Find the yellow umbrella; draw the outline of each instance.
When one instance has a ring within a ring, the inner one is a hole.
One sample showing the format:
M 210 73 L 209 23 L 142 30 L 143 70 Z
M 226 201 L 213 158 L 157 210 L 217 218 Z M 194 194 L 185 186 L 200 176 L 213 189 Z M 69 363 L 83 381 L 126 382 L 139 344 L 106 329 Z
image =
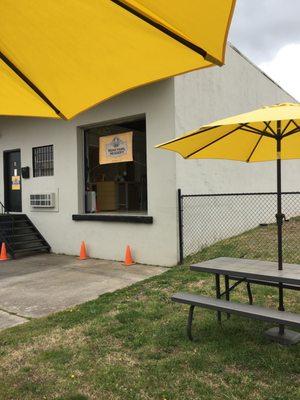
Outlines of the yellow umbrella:
M 247 113 L 220 120 L 203 126 L 180 137 L 157 146 L 156 147 L 176 152 L 186 159 L 198 159 L 202 158 L 223 159 L 251 162 L 277 160 L 277 212 L 276 216 L 278 240 L 278 269 L 282 270 L 283 266 L 282 247 L 282 226 L 284 218 L 281 203 L 281 159 L 295 159 L 300 158 L 300 103 L 285 103 L 266 107 Z M 283 285 L 279 283 L 279 309 L 284 311 L 283 298 Z M 285 331 L 280 327 L 280 335 Z
M 254 111 L 220 120 L 191 131 L 180 137 L 165 143 L 158 145 L 157 147 L 177 152 L 183 157 L 187 159 L 193 159 L 206 158 L 234 160 L 248 162 L 269 161 L 277 159 L 277 149 L 275 140 L 282 146 L 281 155 L 281 159 L 295 159 L 300 158 L 300 135 L 296 135 L 300 129 L 300 103 L 286 103 L 277 105 L 265 107 Z
M 0 115 L 10 115 L 71 118 L 81 112 L 120 93 L 139 86 L 200 68 L 223 64 L 226 40 L 236 0 L 192 0 L 185 2 L 178 0 L 91 0 L 65 0 L 61 1 L 43 0 L 1 0 L 0 25 Z

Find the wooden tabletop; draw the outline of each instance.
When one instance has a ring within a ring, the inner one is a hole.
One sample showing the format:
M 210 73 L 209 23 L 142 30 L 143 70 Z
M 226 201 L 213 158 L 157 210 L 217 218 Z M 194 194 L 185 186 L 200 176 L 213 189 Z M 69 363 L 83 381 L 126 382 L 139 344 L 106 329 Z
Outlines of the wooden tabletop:
M 300 265 L 296 264 L 283 264 L 283 270 L 279 272 L 277 262 L 243 259 L 222 257 L 195 264 L 190 266 L 191 271 L 214 273 L 217 274 L 256 279 L 274 282 L 279 282 L 296 285 L 300 285 Z

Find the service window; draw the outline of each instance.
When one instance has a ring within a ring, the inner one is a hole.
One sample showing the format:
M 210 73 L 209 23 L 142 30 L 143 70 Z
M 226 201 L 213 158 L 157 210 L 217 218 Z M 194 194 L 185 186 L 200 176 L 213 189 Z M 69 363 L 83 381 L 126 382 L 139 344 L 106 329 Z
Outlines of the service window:
M 115 213 L 137 212 L 144 213 L 147 211 L 147 179 L 146 156 L 146 122 L 144 118 L 119 123 L 95 127 L 85 130 L 85 196 L 86 202 L 85 207 L 87 213 L 100 213 L 104 212 Z
M 54 168 L 53 149 L 53 145 L 46 145 L 48 146 L 35 147 L 32 154 L 33 156 L 33 176 L 36 177 L 49 176 L 53 176 L 54 174 Z

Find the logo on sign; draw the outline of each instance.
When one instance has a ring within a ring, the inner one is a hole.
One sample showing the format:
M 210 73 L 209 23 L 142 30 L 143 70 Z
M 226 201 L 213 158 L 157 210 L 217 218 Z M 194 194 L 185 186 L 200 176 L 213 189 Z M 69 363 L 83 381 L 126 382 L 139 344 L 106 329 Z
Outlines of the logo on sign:
M 101 136 L 99 138 L 99 164 L 105 164 L 125 162 L 129 162 L 133 161 L 132 146 L 133 140 L 133 132 L 126 132 L 120 134 Z
M 106 156 L 109 157 L 118 157 L 126 155 L 128 151 L 128 147 L 127 142 L 122 140 L 118 137 L 114 137 L 111 142 L 110 142 L 105 146 L 106 150 Z

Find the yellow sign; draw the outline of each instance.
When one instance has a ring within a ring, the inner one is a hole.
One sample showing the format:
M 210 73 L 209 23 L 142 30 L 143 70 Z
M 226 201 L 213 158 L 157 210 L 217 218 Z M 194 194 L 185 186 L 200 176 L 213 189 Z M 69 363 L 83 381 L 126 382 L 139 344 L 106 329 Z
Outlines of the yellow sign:
M 12 176 L 12 190 L 20 190 L 20 176 L 19 176 L 15 175 L 17 176 Z
M 125 162 L 133 161 L 132 143 L 133 141 L 133 132 L 125 132 L 127 133 L 116 134 L 107 136 L 103 136 L 99 138 L 99 164 L 105 164 Z

